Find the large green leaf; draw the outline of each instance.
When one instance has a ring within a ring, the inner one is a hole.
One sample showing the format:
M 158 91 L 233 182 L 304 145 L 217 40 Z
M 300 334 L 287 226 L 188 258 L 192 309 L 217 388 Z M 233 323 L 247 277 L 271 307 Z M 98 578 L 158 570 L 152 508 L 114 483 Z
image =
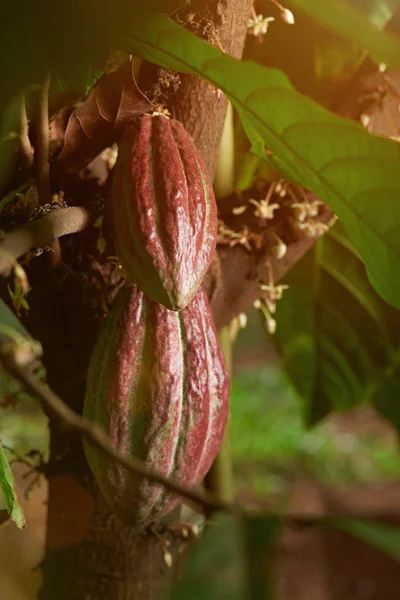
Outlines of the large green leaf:
M 145 59 L 179 71 L 196 74 L 214 84 L 227 95 L 238 112 L 256 153 L 266 159 L 272 168 L 287 178 L 313 191 L 330 205 L 342 221 L 353 244 L 364 260 L 372 284 L 387 301 L 400 308 L 400 203 L 393 201 L 400 192 L 400 145 L 395 141 L 372 136 L 359 125 L 336 116 L 295 91 L 284 74 L 248 61 L 239 61 L 226 55 L 163 16 L 158 14 L 138 17 L 129 35 L 120 41 L 124 49 Z M 265 157 L 266 146 L 274 153 Z
M 389 365 L 384 373 L 377 381 L 372 397 L 375 406 L 379 411 L 383 415 L 397 427 L 398 431 L 400 431 L 400 366 L 398 358 L 394 365 Z
M 13 475 L 4 450 L 0 441 L 0 487 L 2 491 L 5 503 L 7 513 L 20 529 L 25 526 L 25 519 L 20 505 L 15 487 Z
M 378 6 L 370 6 L 371 14 L 369 19 L 362 10 L 343 0 L 331 0 L 323 2 L 319 0 L 290 0 L 290 6 L 297 6 L 312 16 L 314 20 L 320 23 L 330 30 L 341 35 L 346 38 L 356 42 L 370 53 L 373 58 L 390 66 L 395 67 L 400 65 L 400 39 L 390 32 L 381 32 L 376 25 L 383 27 L 396 5 L 400 6 L 398 0 L 382 3 Z M 371 16 L 373 21 L 371 24 Z
M 88 61 L 93 60 L 96 65 L 102 66 L 114 44 L 114 37 L 116 33 L 126 28 L 126 24 L 134 22 L 138 14 L 144 11 L 157 10 L 168 13 L 175 12 L 182 4 L 182 0 L 147 0 L 145 4 L 140 0 L 115 0 L 111 3 L 94 0 L 76 0 L 68 3 L 68 9 L 63 2 L 33 2 L 29 0 L 17 0 L 7 1 L 1 0 L 0 5 L 0 71 L 2 75 L 2 85 L 0 89 L 0 111 L 17 94 L 28 85 L 41 83 L 46 73 L 50 70 L 72 89 L 84 92 L 88 76 Z
M 363 265 L 346 236 L 339 222 L 292 271 L 286 280 L 290 287 L 278 304 L 276 315 L 277 325 L 276 340 L 280 348 L 285 366 L 303 402 L 305 421 L 313 424 L 331 411 L 342 411 L 368 399 L 375 402 L 378 409 L 399 427 L 399 377 L 397 369 L 400 328 L 400 313 L 381 299 L 369 283 Z

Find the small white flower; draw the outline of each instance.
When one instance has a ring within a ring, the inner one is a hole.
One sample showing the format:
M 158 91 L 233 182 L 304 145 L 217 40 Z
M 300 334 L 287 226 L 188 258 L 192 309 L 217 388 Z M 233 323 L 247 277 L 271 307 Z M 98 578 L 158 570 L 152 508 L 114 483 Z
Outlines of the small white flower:
M 266 199 L 258 201 L 254 199 L 249 199 L 249 203 L 253 204 L 256 208 L 254 212 L 255 216 L 259 218 L 270 219 L 274 219 L 274 211 L 280 208 L 280 205 L 276 203 L 270 204 L 265 200 Z
M 248 33 L 253 36 L 258 37 L 266 34 L 268 29 L 269 23 L 274 21 L 275 19 L 271 17 L 264 18 L 262 14 L 258 14 L 248 21 Z

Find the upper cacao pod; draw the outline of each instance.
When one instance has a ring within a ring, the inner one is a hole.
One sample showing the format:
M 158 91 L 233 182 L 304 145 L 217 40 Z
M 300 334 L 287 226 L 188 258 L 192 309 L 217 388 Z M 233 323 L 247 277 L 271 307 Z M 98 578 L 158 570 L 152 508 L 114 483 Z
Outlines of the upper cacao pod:
M 124 130 L 120 143 L 110 199 L 110 209 L 115 249 L 121 263 L 131 280 L 152 299 L 172 310 L 180 310 L 186 306 L 197 291 L 212 260 L 216 245 L 217 229 L 217 212 L 214 194 L 203 162 L 193 140 L 179 121 L 161 116 L 144 115 Z
M 146 297 L 137 287 L 120 289 L 110 313 L 101 330 L 90 361 L 83 415 L 102 426 L 108 434 L 110 445 L 123 453 L 143 460 L 149 467 L 190 487 L 200 483 L 209 469 L 220 447 L 228 413 L 229 380 L 206 294 L 201 287 L 188 307 L 179 312 L 171 311 Z M 96 448 L 84 441 L 85 452 L 91 469 L 106 501 L 122 519 L 140 529 L 148 526 L 179 504 L 179 498 L 161 485 L 133 475 L 117 462 L 109 460 Z

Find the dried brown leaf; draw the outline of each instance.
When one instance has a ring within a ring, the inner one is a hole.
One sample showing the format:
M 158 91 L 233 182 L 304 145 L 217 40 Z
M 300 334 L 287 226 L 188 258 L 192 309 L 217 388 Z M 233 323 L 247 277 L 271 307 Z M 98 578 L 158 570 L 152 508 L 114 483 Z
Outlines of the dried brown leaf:
M 74 110 L 70 108 L 63 108 L 54 115 L 50 124 L 50 139 L 52 159 L 57 166 L 67 170 L 80 170 L 104 149 L 115 142 L 121 129 L 149 110 L 150 104 L 146 97 L 139 90 L 133 76 L 132 63 L 126 62 L 118 69 L 107 75 L 103 75 L 92 89 L 85 101 L 76 106 Z

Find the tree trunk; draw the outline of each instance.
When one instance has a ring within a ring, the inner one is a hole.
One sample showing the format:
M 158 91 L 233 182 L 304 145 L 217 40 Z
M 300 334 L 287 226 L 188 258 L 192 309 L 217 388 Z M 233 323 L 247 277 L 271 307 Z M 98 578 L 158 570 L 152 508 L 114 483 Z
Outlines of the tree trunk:
M 161 600 L 175 569 L 166 567 L 161 542 L 151 533 L 139 536 L 110 513 L 87 471 L 80 440 L 63 431 L 59 423 L 51 422 L 51 459 L 49 469 L 49 492 L 46 555 L 42 565 L 44 581 L 40 594 L 41 600 Z M 95 248 L 95 240 L 88 244 L 91 234 L 86 233 L 62 242 L 64 264 L 50 270 L 45 257 L 41 257 L 30 276 L 33 287 L 30 312 L 27 324 L 32 334 L 42 342 L 49 383 L 74 409 L 81 410 L 88 362 L 99 325 L 114 296 L 119 280 L 114 268 L 91 257 L 88 248 Z M 179 75 L 180 84 L 177 93 L 165 100 L 174 117 L 181 120 L 194 138 L 212 177 L 215 172 L 217 153 L 227 105 L 226 100 L 206 83 L 192 76 Z M 227 53 L 240 57 L 243 49 L 252 0 L 204 0 L 190 5 L 190 12 L 195 14 L 197 33 L 218 41 Z M 150 84 L 158 74 L 158 68 L 144 64 L 143 80 Z M 181 540 L 171 537 L 170 551 L 177 566 Z M 82 197 L 88 192 L 81 190 Z

